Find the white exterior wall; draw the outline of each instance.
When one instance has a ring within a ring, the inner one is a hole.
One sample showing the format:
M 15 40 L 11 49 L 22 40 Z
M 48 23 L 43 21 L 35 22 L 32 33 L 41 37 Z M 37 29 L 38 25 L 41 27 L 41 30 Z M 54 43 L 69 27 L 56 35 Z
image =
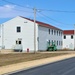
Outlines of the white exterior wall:
M 67 48 L 68 49 L 74 49 L 74 39 L 71 39 L 71 35 L 66 35 L 66 39 L 64 39 L 64 34 L 63 36 L 63 49 Z
M 18 17 L 12 19 L 2 24 L 0 28 L 1 28 L 0 35 L 1 35 L 0 42 L 1 40 L 0 45 L 1 46 L 3 46 L 4 47 L 5 45 L 5 49 L 13 49 L 14 48 L 16 44 L 16 40 L 21 39 L 22 43 L 23 51 L 27 51 L 27 49 L 28 47 L 30 51 L 34 51 L 34 22 L 32 22 L 28 20 L 18 16 Z M 62 37 L 61 33 L 59 37 L 59 33 L 57 36 L 57 32 L 54 36 L 54 29 L 50 29 L 50 35 L 49 32 L 49 28 L 43 27 L 39 25 L 36 23 L 36 48 L 37 50 L 35 51 L 40 50 L 46 50 L 47 48 L 47 41 L 51 40 L 50 41 L 51 43 L 53 39 L 53 42 L 56 41 L 56 44 L 58 40 L 58 44 L 57 49 L 62 49 L 62 45 L 59 45 L 59 41 L 62 42 Z M 21 32 L 17 32 L 16 28 L 18 27 L 19 25 L 21 28 Z M 56 29 L 56 33 L 57 31 L 60 32 L 58 31 L 62 32 L 63 31 L 57 30 Z M 51 30 L 53 30 L 53 36 L 51 31 Z M 38 40 L 38 36 L 39 38 L 39 43 Z
M 44 27 L 40 26 L 38 28 L 39 41 L 39 47 L 38 45 L 40 51 L 41 50 L 46 50 L 47 48 L 47 41 L 51 40 L 49 41 L 52 42 L 52 40 L 55 41 L 53 40 L 58 41 L 58 44 L 57 49 L 62 49 L 62 45 L 59 45 L 59 40 L 60 41 L 62 41 L 62 35 L 59 36 L 59 33 L 58 36 L 56 32 L 56 35 L 54 35 L 54 32 L 52 36 L 51 29 L 50 30 L 50 35 L 49 32 L 49 28 Z M 55 31 L 57 32 L 57 30 Z M 53 28 L 53 30 L 54 30 L 54 29 Z M 58 29 L 58 31 L 59 31 L 59 30 Z M 61 30 L 61 32 L 62 32 L 62 31 Z M 57 43 L 57 42 L 56 41 L 56 43 Z
M 17 18 L 14 18 L 4 23 L 3 24 L 3 44 L 5 47 L 5 49 L 13 49 L 13 48 L 16 44 L 16 40 L 18 40 L 18 38 L 21 38 L 22 40 L 23 51 L 27 51 L 27 49 L 28 47 L 30 51 L 34 51 L 34 22 L 32 22 L 26 19 L 19 17 L 15 17 Z M 36 34 L 37 32 L 36 37 L 36 47 L 38 51 L 38 44 L 37 40 L 38 34 L 38 27 L 36 23 Z M 18 25 L 19 26 L 21 27 L 21 31 L 19 34 L 16 29 Z

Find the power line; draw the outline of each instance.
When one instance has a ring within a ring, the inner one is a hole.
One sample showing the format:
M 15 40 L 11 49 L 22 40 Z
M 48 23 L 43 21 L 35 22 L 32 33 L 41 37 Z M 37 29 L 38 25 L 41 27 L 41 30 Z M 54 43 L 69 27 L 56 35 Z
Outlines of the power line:
M 57 10 L 52 10 L 48 9 L 50 10 L 46 9 L 39 9 L 39 8 L 36 10 L 44 11 L 57 12 L 70 13 L 75 13 L 75 11 L 69 11 Z M 22 5 L 11 2 L 6 0 L 1 0 L 7 3 L 13 4 L 18 6 L 20 7 L 32 9 L 34 8 L 28 7 L 22 6 Z
M 7 3 L 8 3 L 19 6 L 20 7 L 27 8 L 32 9 L 34 9 L 30 7 L 26 7 L 15 3 L 5 0 L 1 0 L 3 1 Z
M 41 15 L 43 19 L 49 22 L 50 22 L 50 20 L 44 16 L 39 13 L 37 13 L 37 16 L 40 16 Z
M 68 11 L 58 10 L 54 10 L 42 9 L 38 9 L 36 10 L 44 11 L 57 12 L 70 13 L 75 13 L 75 11 Z M 18 6 L 21 7 L 25 8 L 34 9 L 30 7 L 26 7 L 12 2 L 5 0 L 1 0 L 7 3 L 13 4 Z
M 68 13 L 66 12 L 71 13 L 75 13 L 75 11 L 65 11 L 57 10 L 53 10 L 41 9 L 36 9 L 42 11 L 46 11 L 59 12 L 65 12 Z M 58 23 L 65 24 L 65 23 L 60 22 L 52 18 L 51 18 L 48 16 L 42 13 L 39 13 L 42 15 Z M 12 4 L 25 8 L 24 6 L 17 4 L 14 3 L 6 0 L 2 0 L 2 1 Z M 17 9 L 14 9 L 14 10 L 26 12 L 33 13 L 33 12 L 26 11 Z M 26 8 L 32 9 L 34 8 L 27 7 Z M 68 23 L 67 25 L 69 25 Z
M 75 11 L 69 11 L 57 10 L 53 10 L 43 9 L 39 9 L 37 10 L 43 11 L 47 11 L 54 12 L 58 12 L 69 13 L 75 13 Z
M 44 17 L 41 18 L 51 23 L 52 24 L 56 25 L 55 23 L 50 21 L 49 18 L 46 17 L 39 13 L 38 14 L 39 17 L 39 14 Z M 59 25 L 57 23 L 58 27 Z
M 40 12 L 39 12 L 41 15 L 49 19 L 61 24 L 68 25 L 73 25 L 71 24 L 67 24 L 56 20 Z
M 22 12 L 33 13 L 33 12 L 23 10 L 14 8 L 15 9 L 11 9 L 14 10 Z M 0 5 L 0 6 L 4 6 L 2 5 Z M 5 8 L 7 8 L 6 6 Z
M 57 12 L 70 13 L 75 13 L 75 11 L 68 11 L 58 10 L 54 10 L 42 9 L 38 9 L 36 10 L 44 11 Z M 25 8 L 34 9 L 30 7 L 26 7 L 12 2 L 5 0 L 1 0 L 7 3 L 13 4 L 18 6 L 21 7 Z
M 14 10 L 22 12 L 33 13 L 33 12 L 21 10 L 22 9 L 12 9 Z

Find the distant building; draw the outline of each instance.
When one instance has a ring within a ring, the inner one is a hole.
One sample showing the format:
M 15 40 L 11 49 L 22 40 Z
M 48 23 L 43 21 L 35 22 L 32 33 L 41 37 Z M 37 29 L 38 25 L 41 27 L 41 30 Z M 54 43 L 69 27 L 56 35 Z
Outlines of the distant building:
M 31 51 L 34 51 L 34 20 L 31 20 L 31 19 L 19 16 L 18 16 L 14 18 L 2 24 L 1 23 L 0 30 L 0 48 L 11 49 L 15 48 L 15 47 L 17 44 L 20 45 L 19 47 L 21 46 L 23 51 L 27 51 L 28 48 L 30 52 Z M 63 31 L 60 29 L 51 25 L 47 24 L 42 22 L 36 21 L 36 51 L 41 50 L 46 50 L 47 48 L 47 42 L 56 42 L 57 48 L 58 49 L 62 49 L 62 37 Z
M 64 30 L 63 33 L 63 48 L 71 49 L 74 50 L 74 30 Z

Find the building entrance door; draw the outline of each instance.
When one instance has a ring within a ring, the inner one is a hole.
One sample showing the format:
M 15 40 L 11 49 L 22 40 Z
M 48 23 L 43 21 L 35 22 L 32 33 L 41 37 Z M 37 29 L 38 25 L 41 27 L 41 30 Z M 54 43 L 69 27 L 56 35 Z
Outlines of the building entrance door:
M 17 39 L 19 40 L 16 40 L 16 44 L 14 49 L 15 51 L 19 51 L 22 52 L 23 50 L 22 44 L 22 40 L 21 39 Z

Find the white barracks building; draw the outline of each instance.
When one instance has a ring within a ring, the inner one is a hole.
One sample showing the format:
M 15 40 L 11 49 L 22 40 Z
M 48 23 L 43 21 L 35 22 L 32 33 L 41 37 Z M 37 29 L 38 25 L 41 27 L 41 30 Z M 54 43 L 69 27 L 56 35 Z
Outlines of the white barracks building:
M 74 30 L 64 30 L 63 33 L 63 49 L 69 49 L 74 50 Z
M 34 45 L 35 47 L 34 42 L 34 21 L 30 19 L 24 17 L 18 16 L 0 25 L 0 48 L 3 49 L 1 48 L 8 49 L 14 49 L 14 47 L 18 44 L 19 44 L 24 52 L 28 50 L 26 49 L 29 49 L 29 51 L 34 51 Z M 63 31 L 60 29 L 51 25 L 47 24 L 42 22 L 36 21 L 36 51 L 39 50 L 46 50 L 47 48 L 47 42 L 56 42 L 57 48 L 58 49 L 62 49 L 62 37 Z

